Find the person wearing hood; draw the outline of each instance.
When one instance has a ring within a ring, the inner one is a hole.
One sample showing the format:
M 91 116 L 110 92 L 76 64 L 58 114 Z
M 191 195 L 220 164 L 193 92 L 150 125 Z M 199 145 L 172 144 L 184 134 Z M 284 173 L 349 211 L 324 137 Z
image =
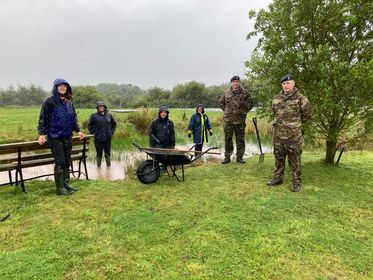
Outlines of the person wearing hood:
M 167 106 L 161 106 L 158 113 L 158 118 L 153 121 L 150 126 L 149 133 L 149 137 L 150 147 L 174 149 L 175 147 L 175 133 L 174 126 L 173 122 L 169 118 L 169 111 Z
M 193 141 L 195 144 L 195 151 L 202 151 L 203 144 L 208 142 L 208 133 L 211 137 L 213 133 L 209 119 L 207 115 L 204 111 L 204 107 L 202 104 L 198 104 L 196 109 L 196 113 L 191 116 L 188 128 L 188 135 L 189 139 L 193 133 Z M 196 153 L 197 157 L 198 153 Z
M 233 76 L 230 81 L 232 86 L 226 90 L 219 100 L 219 106 L 224 112 L 223 118 L 224 124 L 225 146 L 225 157 L 221 164 L 228 164 L 231 160 L 231 156 L 233 153 L 233 136 L 235 134 L 237 151 L 236 156 L 236 161 L 240 163 L 245 163 L 243 157 L 245 150 L 245 143 L 244 139 L 247 113 L 253 108 L 253 101 L 250 93 L 241 86 L 240 80 L 240 76 Z
M 112 137 L 115 131 L 117 124 L 113 116 L 108 112 L 107 107 L 101 100 L 97 105 L 97 112 L 92 114 L 89 119 L 88 125 L 88 129 L 91 134 L 95 135 L 95 141 L 96 157 L 97 167 L 101 167 L 102 156 L 104 151 L 105 156 L 106 166 L 109 167 L 111 166 L 111 143 Z
M 43 104 L 40 113 L 38 125 L 38 142 L 41 146 L 45 143 L 47 138 L 55 161 L 54 174 L 57 195 L 69 195 L 76 191 L 69 183 L 70 181 L 70 171 L 69 169 L 71 161 L 72 139 L 73 131 L 78 132 L 80 140 L 84 140 L 84 135 L 80 130 L 75 109 L 72 103 L 72 90 L 70 85 L 65 79 L 55 79 L 52 91 L 52 96 L 47 98 Z

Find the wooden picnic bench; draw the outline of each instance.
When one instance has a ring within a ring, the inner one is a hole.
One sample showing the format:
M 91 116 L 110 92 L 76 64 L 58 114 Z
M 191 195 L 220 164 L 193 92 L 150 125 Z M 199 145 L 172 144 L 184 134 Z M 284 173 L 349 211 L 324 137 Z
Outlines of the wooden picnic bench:
M 24 178 L 23 169 L 27 168 L 47 165 L 54 164 L 54 159 L 49 147 L 48 140 L 44 145 L 39 145 L 37 141 L 31 141 L 29 142 L 23 142 L 4 144 L 0 145 L 0 172 L 8 171 L 9 182 L 0 184 L 0 186 L 7 185 L 21 185 L 22 191 L 25 192 L 25 186 L 24 182 L 30 180 L 53 175 L 55 174 L 42 174 L 34 177 Z M 86 162 L 89 141 L 94 135 L 87 135 L 83 140 L 79 140 L 79 137 L 72 137 L 72 147 L 70 171 L 74 177 L 77 172 L 77 178 L 80 178 L 81 174 L 85 175 L 86 179 L 89 180 Z M 74 170 L 73 161 L 78 161 L 78 170 Z M 13 178 L 12 172 L 16 174 Z M 84 167 L 84 173 L 82 170 Z

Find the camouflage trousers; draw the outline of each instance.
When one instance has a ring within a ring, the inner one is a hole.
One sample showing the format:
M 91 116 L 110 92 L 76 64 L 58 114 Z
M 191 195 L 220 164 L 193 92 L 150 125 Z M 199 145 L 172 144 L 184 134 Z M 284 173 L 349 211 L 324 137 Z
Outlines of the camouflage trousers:
M 296 184 L 300 185 L 301 181 L 301 164 L 302 142 L 302 138 L 285 139 L 287 140 L 276 138 L 275 136 L 274 141 L 274 152 L 276 163 L 276 167 L 274 171 L 273 178 L 276 180 L 282 181 L 284 176 L 285 165 L 286 155 L 288 158 L 288 162 L 290 167 L 292 171 L 292 179 L 293 185 Z
M 237 152 L 236 155 L 237 158 L 242 158 L 244 154 L 245 150 L 245 143 L 244 139 L 246 123 L 233 124 L 231 123 L 224 123 L 225 146 L 225 156 L 226 158 L 230 157 L 233 153 L 233 134 L 235 135 Z

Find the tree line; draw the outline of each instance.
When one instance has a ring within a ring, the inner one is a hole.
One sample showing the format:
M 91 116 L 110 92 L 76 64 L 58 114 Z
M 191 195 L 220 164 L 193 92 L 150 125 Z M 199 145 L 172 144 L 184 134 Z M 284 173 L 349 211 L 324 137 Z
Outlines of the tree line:
M 216 86 L 206 86 L 201 82 L 192 81 L 182 84 L 178 84 L 170 90 L 159 87 L 152 87 L 146 90 L 131 84 L 101 83 L 97 85 L 81 85 L 73 86 L 73 99 L 74 105 L 78 108 L 92 108 L 96 107 L 98 101 L 104 101 L 110 108 L 119 108 L 158 107 L 162 105 L 166 105 L 170 107 L 187 108 L 193 108 L 202 103 L 206 107 L 218 107 L 218 100 L 225 90 L 229 88 L 229 84 L 224 84 Z M 0 91 L 0 103 L 4 105 L 29 106 L 38 106 L 42 104 L 45 98 L 51 94 L 39 86 L 32 84 L 28 86 L 9 87 Z M 251 87 L 249 80 L 243 80 L 243 86 L 247 88 Z

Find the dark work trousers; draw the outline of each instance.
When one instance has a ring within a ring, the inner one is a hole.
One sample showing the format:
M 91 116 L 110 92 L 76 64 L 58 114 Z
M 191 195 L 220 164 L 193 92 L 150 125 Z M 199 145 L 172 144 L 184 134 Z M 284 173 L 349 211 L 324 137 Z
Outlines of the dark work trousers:
M 201 144 L 195 144 L 195 146 L 194 150 L 197 151 L 202 151 L 203 143 L 199 143 Z M 196 157 L 201 153 L 195 153 L 195 157 Z
M 69 168 L 71 160 L 72 143 L 72 139 L 73 138 L 70 137 L 66 138 L 48 138 L 48 142 L 51 148 L 51 151 L 55 161 L 55 165 L 60 167 L 63 168 Z
M 110 140 L 104 141 L 99 141 L 95 140 L 95 146 L 96 150 L 97 158 L 102 158 L 103 152 L 104 150 L 105 156 L 106 157 L 110 157 L 111 153 L 111 138 Z

